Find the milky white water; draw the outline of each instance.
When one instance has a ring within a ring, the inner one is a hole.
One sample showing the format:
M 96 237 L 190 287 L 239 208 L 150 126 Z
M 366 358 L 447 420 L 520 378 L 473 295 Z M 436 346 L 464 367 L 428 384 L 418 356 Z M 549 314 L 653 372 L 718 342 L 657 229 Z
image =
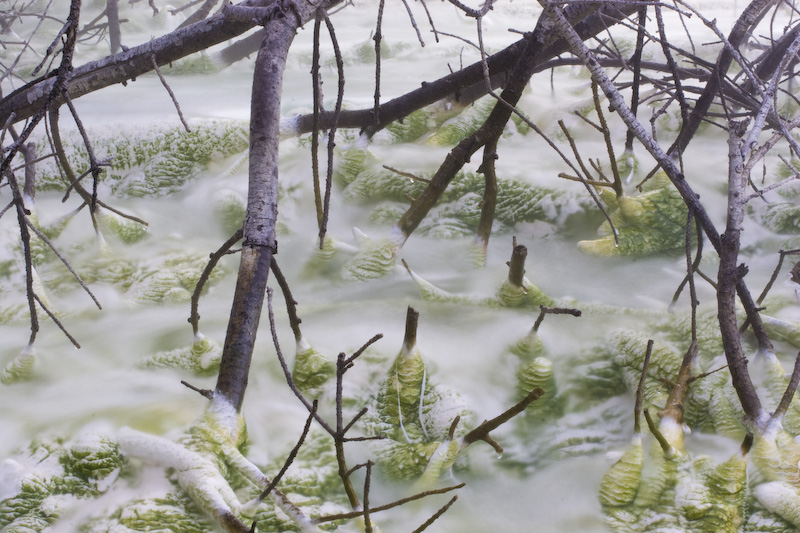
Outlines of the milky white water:
M 192 341 L 188 304 L 135 305 L 108 285 L 92 286 L 104 307 L 100 312 L 76 286 L 63 285 L 49 295 L 63 322 L 83 347 L 76 351 L 50 320 L 44 320 L 35 346 L 40 363 L 32 380 L 0 387 L 0 460 L 42 435 L 72 436 L 97 431 L 113 434 L 122 426 L 175 437 L 203 412 L 205 400 L 179 383 L 182 378 L 199 387 L 214 389 L 214 379 L 179 371 L 140 369 L 140 361 L 156 352 L 184 346 Z M 300 271 L 313 250 L 316 233 L 308 143 L 289 138 L 281 144 L 281 183 L 297 187 L 279 204 L 280 216 L 291 232 L 280 236 L 278 260 L 294 291 L 306 338 L 324 354 L 350 353 L 378 332 L 385 334 L 372 351 L 389 359 L 400 349 L 408 304 L 420 311 L 418 344 L 437 381 L 460 391 L 480 420 L 495 416 L 513 403 L 516 361 L 506 348 L 532 327 L 536 311 L 425 303 L 402 267 L 385 277 L 363 283 L 301 278 Z M 575 406 L 575 417 L 604 436 L 597 451 L 561 459 L 536 459 L 538 451 L 515 433 L 513 422 L 492 434 L 509 450 L 502 459 L 480 442 L 470 449 L 471 470 L 454 474 L 467 484 L 454 507 L 431 529 L 441 531 L 605 531 L 596 489 L 608 465 L 604 452 L 622 449 L 632 436 L 632 414 L 602 419 L 602 413 L 633 413 L 633 397 L 622 395 L 601 406 Z M 592 237 L 597 224 L 557 235 L 545 224 L 527 223 L 492 237 L 486 266 L 477 270 L 470 261 L 470 237 L 441 241 L 414 234 L 400 253 L 418 274 L 450 291 L 491 296 L 506 275 L 512 235 L 528 247 L 527 276 L 551 297 L 663 312 L 685 272 L 684 258 L 678 253 L 644 258 L 597 258 L 580 254 L 574 242 Z M 118 198 L 108 202 L 149 221 L 148 238 L 129 247 L 108 237 L 112 253 L 155 260 L 173 251 L 207 255 L 229 237 L 212 214 L 220 190 L 232 190 L 246 196 L 246 165 L 236 167 L 236 157 L 217 162 L 177 193 L 163 198 Z M 284 384 L 264 315 L 244 407 L 251 443 L 250 456 L 260 462 L 288 451 L 302 428 L 306 412 Z M 421 51 L 401 5 L 393 5 L 384 17 L 384 37 L 397 53 L 383 62 L 382 100 L 388 100 L 435 78 L 478 58 L 472 47 L 449 37 L 435 44 L 419 5 L 413 6 L 427 46 Z M 173 105 L 156 77 L 148 74 L 125 87 L 116 86 L 82 98 L 75 103 L 87 128 L 145 128 L 155 123 L 177 124 Z M 209 78 L 166 75 L 188 119 L 248 119 L 252 63 L 249 59 Z M 553 95 L 548 74 L 536 75 L 521 105 L 541 127 L 552 134 L 560 117 L 576 129 L 584 152 L 605 159 L 605 146 L 569 112 L 588 101 L 588 79 L 576 69 L 562 68 L 557 71 L 558 90 Z M 632 316 L 547 317 L 540 333 L 559 376 L 569 376 L 576 355 L 602 342 L 609 332 L 636 324 Z M 557 180 L 565 165 L 534 134 L 501 140 L 497 175 L 552 187 L 581 188 L 580 184 Z M 709 128 L 686 152 L 687 174 L 717 223 L 723 222 L 727 154 L 724 133 Z M 311 25 L 299 33 L 288 63 L 282 105 L 285 116 L 310 110 Z M 238 261 L 234 255 L 221 261 L 225 274 L 200 301 L 201 332 L 221 342 L 224 338 Z M 489 50 L 498 50 L 519 38 L 506 29 L 532 30 L 540 8 L 518 1 L 498 4 L 483 34 Z M 375 3 L 358 2 L 333 17 L 346 59 L 370 38 L 375 16 Z M 384 164 L 412 171 L 433 171 L 449 149 L 412 144 L 371 146 Z M 385 236 L 390 228 L 368 223 L 369 207 L 344 202 L 334 190 L 329 232 L 337 239 L 354 245 L 351 228 L 356 226 L 372 236 Z M 744 233 L 745 245 L 763 244 L 756 255 L 748 257 L 750 286 L 760 290 L 777 258 L 771 252 L 792 244 L 753 225 Z M 351 108 L 369 107 L 373 99 L 373 65 L 350 59 L 346 65 L 346 105 Z M 415 504 L 374 517 L 384 531 L 410 531 L 446 501 Z M 57 241 L 69 258 L 93 253 L 91 223 L 81 212 Z M 28 324 L 23 320 L 0 325 L 0 365 L 12 360 L 28 342 Z M 438 29 L 476 39 L 473 22 L 444 4 L 431 5 Z M 725 458 L 739 445 L 719 437 L 692 435 L 688 446 Z M 77 205 L 60 203 L 60 194 L 42 193 L 35 199 L 40 221 L 52 220 Z M 726 34 L 739 6 L 735 1 L 699 2 Z M 276 298 L 275 310 L 282 349 L 291 358 L 295 348 L 282 299 Z M 153 474 L 138 486 L 112 493 L 94 504 L 111 506 L 162 482 Z M 0 220 L 5 258 L 13 256 L 16 223 L 9 212 Z M 322 59 L 326 105 L 332 107 L 336 82 L 331 54 Z M 379 482 L 371 501 L 382 502 L 406 493 L 407 488 Z M 5 281 L 0 299 L 24 301 L 19 282 Z M 123 43 L 132 47 L 163 28 L 123 33 Z M 715 40 L 695 19 L 693 29 L 696 44 Z M 368 385 L 356 369 L 346 385 L 352 393 Z M 147 6 L 136 5 L 136 14 L 123 14 L 145 24 Z M 714 295 L 700 283 L 700 301 L 711 304 Z M 621 150 L 624 130 L 617 125 L 614 133 Z M 791 293 L 782 276 L 775 291 Z M 354 445 L 352 463 L 367 453 Z M 716 273 L 709 250 L 705 272 Z M 637 152 L 648 171 L 651 164 L 640 147 Z M 0 201 L 9 202 L 8 189 L 1 189 Z M 474 171 L 480 162 L 477 156 L 467 167 Z

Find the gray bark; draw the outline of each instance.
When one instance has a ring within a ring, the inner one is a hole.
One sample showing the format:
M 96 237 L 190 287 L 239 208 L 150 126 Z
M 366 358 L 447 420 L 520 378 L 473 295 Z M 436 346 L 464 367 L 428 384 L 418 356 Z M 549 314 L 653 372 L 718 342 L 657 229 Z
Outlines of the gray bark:
M 276 7 L 265 13 L 265 36 L 256 59 L 251 104 L 248 200 L 239 270 L 215 393 L 223 395 L 237 410 L 241 410 L 248 379 L 249 369 L 264 301 L 272 255 L 278 251 L 275 230 L 278 211 L 278 161 L 280 126 L 280 108 L 283 74 L 289 49 L 298 28 L 313 17 L 316 9 L 307 2 L 299 1 L 292 6 L 284 2 L 282 11 Z

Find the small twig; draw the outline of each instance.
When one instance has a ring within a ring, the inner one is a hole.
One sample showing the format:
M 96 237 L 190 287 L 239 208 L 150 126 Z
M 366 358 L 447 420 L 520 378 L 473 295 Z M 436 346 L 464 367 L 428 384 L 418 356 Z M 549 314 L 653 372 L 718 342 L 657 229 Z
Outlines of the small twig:
M 209 255 L 210 258 L 199 278 L 192 294 L 190 316 L 188 320 L 192 326 L 194 335 L 197 335 L 199 331 L 199 301 L 202 291 L 212 272 L 218 262 L 236 242 L 242 239 L 243 235 L 243 229 L 240 229 L 231 237 L 216 251 Z
M 543 305 L 540 305 L 540 313 L 536 320 L 532 329 L 533 332 L 538 332 L 538 329 L 543 321 L 546 314 L 568 314 L 577 317 L 581 317 L 582 313 L 581 310 L 572 308 L 551 307 L 547 307 Z
M 687 383 L 691 383 L 698 380 L 702 379 L 722 370 L 726 369 L 729 365 L 726 364 L 716 369 L 692 376 L 688 379 Z
M 595 110 L 599 118 L 602 133 L 605 141 L 612 173 L 614 177 L 613 183 L 615 192 L 618 198 L 623 195 L 622 182 L 618 169 L 610 131 L 606 122 L 599 96 L 597 83 L 593 81 L 592 88 L 593 99 L 595 106 Z
M 366 472 L 363 493 L 363 516 L 365 529 L 365 533 L 372 533 L 373 529 L 369 514 L 370 513 L 369 504 L 369 493 L 371 481 L 371 473 L 373 462 L 371 461 L 367 461 L 366 466 Z
M 631 60 L 633 71 L 631 102 L 631 111 L 634 116 L 638 115 L 639 95 L 641 81 L 641 59 L 644 46 L 644 40 L 647 17 L 647 6 L 639 7 L 638 18 L 637 38 L 636 41 L 635 50 Z M 631 129 L 627 129 L 626 134 L 625 151 L 632 154 L 633 150 L 634 133 Z
M 342 109 L 345 83 L 343 59 L 333 25 L 326 12 L 324 16 L 333 48 L 337 69 L 338 86 L 337 87 L 337 98 L 330 130 L 328 135 L 327 156 L 326 188 L 323 204 L 323 215 L 320 230 L 320 250 L 323 246 L 324 237 L 327 231 L 330 208 L 330 199 L 332 186 L 335 139 L 338 124 Z
M 164 87 L 168 93 L 174 105 L 179 116 L 179 118 L 184 127 L 187 132 L 191 132 L 189 125 L 185 119 L 176 97 L 174 93 L 161 72 L 155 54 L 151 54 L 151 61 L 155 71 Z
M 659 430 L 655 424 L 647 408 L 644 408 L 643 412 L 649 428 L 651 432 L 658 442 L 666 456 L 672 456 L 674 453 L 674 449 L 665 438 Z
M 462 449 L 479 440 L 483 440 L 488 442 L 493 446 L 498 453 L 502 453 L 503 449 L 497 443 L 491 444 L 495 441 L 488 441 L 489 433 L 515 416 L 523 411 L 534 401 L 540 397 L 544 392 L 541 387 L 537 387 L 528 393 L 525 398 L 495 418 L 484 422 L 464 436 L 461 447 Z
M 581 177 L 572 176 L 563 172 L 558 174 L 558 177 L 567 180 L 579 182 L 596 187 L 604 187 L 613 188 L 614 186 L 613 182 L 608 182 L 589 179 Z
M 367 348 L 379 340 L 383 338 L 383 334 L 380 333 L 375 335 L 371 338 L 365 343 L 355 352 L 350 357 L 346 359 L 345 364 L 348 368 L 351 366 L 355 359 L 359 357 Z
M 484 192 L 481 204 L 481 211 L 477 230 L 476 231 L 476 238 L 484 255 L 487 249 L 495 216 L 497 197 L 497 179 L 495 165 L 497 158 L 497 138 L 493 137 L 484 145 L 482 162 L 478 171 L 484 174 Z
M 651 338 L 648 341 L 639 382 L 637 388 L 634 412 L 634 433 L 639 434 L 641 433 L 640 416 L 643 400 L 643 393 L 654 342 Z
M 76 271 L 72 267 L 66 258 L 59 252 L 55 246 L 46 236 L 46 235 L 33 225 L 26 216 L 25 221 L 29 228 L 44 242 L 48 245 L 48 246 L 62 262 L 94 302 L 99 309 L 103 308 L 98 300 Z
M 312 85 L 312 108 L 311 156 L 312 178 L 315 205 L 317 217 L 318 228 L 321 232 L 322 226 L 323 210 L 319 174 L 319 116 L 322 96 L 321 93 L 321 82 L 319 72 L 320 68 L 319 64 L 320 58 L 320 35 L 321 21 L 320 17 L 316 17 L 313 32 L 312 65 L 311 69 Z M 320 250 L 323 245 L 320 241 Z
M 793 255 L 800 254 L 800 249 L 787 250 L 789 251 L 779 250 L 779 260 L 775 268 L 771 277 L 764 289 L 755 302 L 760 305 L 766 297 L 769 291 L 776 280 L 779 273 L 782 267 L 785 256 L 789 255 Z
M 273 258 L 270 267 L 282 291 L 287 308 L 287 313 L 291 328 L 295 336 L 295 340 L 299 342 L 302 337 L 302 333 L 299 327 L 302 321 L 297 314 L 297 303 L 294 299 L 287 281 L 274 257 Z
M 449 501 L 449 502 L 442 507 L 420 526 L 419 528 L 415 529 L 413 533 L 420 533 L 429 527 L 435 521 L 447 511 L 458 499 L 458 495 L 454 495 Z
M 58 319 L 41 300 L 38 295 L 34 291 L 33 297 L 40 306 L 59 328 L 78 350 L 82 347 L 80 345 L 77 341 L 66 329 L 63 325 Z
M 273 291 L 271 287 L 267 287 L 267 308 L 271 334 L 278 359 L 288 385 L 297 398 L 301 401 L 310 413 L 313 408 L 313 404 L 307 399 L 294 382 L 289 368 L 281 349 L 277 334 L 274 316 L 274 311 L 272 305 Z M 314 418 L 323 428 L 327 433 L 336 439 L 337 433 L 318 413 L 314 413 Z
M 387 165 L 382 165 L 383 168 L 404 177 L 409 178 L 412 182 L 417 181 L 426 183 L 430 183 L 430 180 L 423 178 L 411 173 L 402 171 Z
M 342 431 L 343 434 L 346 434 L 359 419 L 369 411 L 368 407 L 365 407 L 355 415 L 348 424 L 345 425 Z
M 90 162 L 90 169 L 93 179 L 93 187 L 90 205 L 90 212 L 94 214 L 97 207 L 97 187 L 99 179 L 101 164 L 95 155 L 88 135 L 67 91 L 65 89 L 63 96 L 69 108 L 83 140 Z
M 789 407 L 792 401 L 800 381 L 800 352 L 798 352 L 790 379 L 786 389 L 777 408 L 770 418 L 770 421 L 782 419 Z
M 297 443 L 293 448 L 287 457 L 282 468 L 260 495 L 257 498 L 259 502 L 264 500 L 276 486 L 294 460 L 299 450 L 303 444 L 307 436 L 310 429 L 311 423 L 317 411 L 318 405 L 318 400 L 313 400 L 312 409 L 307 419 L 301 435 Z
M 433 19 L 425 1 L 426 0 L 420 0 L 429 22 L 431 29 L 432 33 L 434 34 L 435 40 L 438 44 L 439 40 L 439 33 L 436 28 Z
M 381 68 L 381 41 L 382 37 L 381 30 L 385 0 L 380 0 L 378 8 L 378 13 L 375 32 L 374 36 L 376 60 L 375 61 L 375 86 L 374 97 L 373 120 L 376 127 L 380 125 L 380 94 Z
M 410 502 L 415 501 L 433 495 L 445 493 L 462 488 L 467 484 L 461 482 L 460 484 L 443 488 L 430 490 L 418 493 L 412 496 L 400 499 L 385 505 L 374 507 L 369 511 L 372 513 L 381 512 L 392 508 L 404 505 Z M 342 513 L 324 516 L 311 520 L 314 525 L 337 520 L 345 520 L 359 517 L 363 515 L 363 511 L 353 511 L 355 512 Z
M 209 389 L 202 389 L 195 386 L 191 384 L 184 380 L 181 380 L 181 384 L 198 393 L 210 401 L 214 399 L 214 392 Z
M 402 2 L 405 7 L 411 23 L 416 33 L 419 43 L 424 48 L 425 44 L 422 38 L 421 33 L 418 27 L 412 11 L 407 1 L 408 0 L 402 0 Z

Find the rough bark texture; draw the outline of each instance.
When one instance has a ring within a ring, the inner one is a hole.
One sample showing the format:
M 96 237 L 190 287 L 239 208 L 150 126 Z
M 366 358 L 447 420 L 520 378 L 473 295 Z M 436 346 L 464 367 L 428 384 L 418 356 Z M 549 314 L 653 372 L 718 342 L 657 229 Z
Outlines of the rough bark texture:
M 275 224 L 277 219 L 278 153 L 280 110 L 280 98 L 286 58 L 297 28 L 290 19 L 281 18 L 267 23 L 265 36 L 255 64 L 251 108 L 249 176 L 249 192 L 240 265 L 216 389 L 216 393 L 224 395 L 237 409 L 241 409 L 248 377 L 250 363 L 264 299 L 272 255 L 276 251 Z
M 729 140 L 729 151 L 728 216 L 725 232 L 721 235 L 720 260 L 717 290 L 718 312 L 722 340 L 734 387 L 737 392 L 747 419 L 752 423 L 757 423 L 763 414 L 759 399 L 747 369 L 748 362 L 741 345 L 736 316 L 736 292 L 746 269 L 737 265 L 740 243 L 740 235 L 744 214 L 743 194 L 747 183 L 747 177 L 742 174 L 744 165 L 742 137 L 743 133 L 743 124 L 732 124 Z
M 66 88 L 73 100 L 88 93 L 135 78 L 154 69 L 151 57 L 155 56 L 158 65 L 162 66 L 240 35 L 256 25 L 254 21 L 237 21 L 220 14 L 117 54 L 83 65 L 72 70 Z M 16 113 L 13 121 L 18 122 L 27 119 L 43 106 L 55 83 L 55 73 L 52 72 L 23 86 L 11 93 L 0 102 L 0 124 L 4 124 L 12 112 Z M 250 3 L 268 5 L 274 2 L 262 1 Z M 63 98 L 59 97 L 58 104 L 64 103 Z
M 268 279 L 273 254 L 277 252 L 275 226 L 277 219 L 280 112 L 283 74 L 289 49 L 298 28 L 313 16 L 315 9 L 306 2 L 298 2 L 295 6 L 265 10 L 262 15 L 266 21 L 263 41 L 256 60 L 251 105 L 248 200 L 240 265 L 215 393 L 224 396 L 237 410 L 241 410 Z
M 465 138 L 450 151 L 422 194 L 409 208 L 398 223 L 399 231 L 397 237 L 401 245 L 416 228 L 435 204 L 456 174 L 477 150 L 489 143 L 494 143 L 501 134 L 512 113 L 512 106 L 516 105 L 538 65 L 569 48 L 567 41 L 557 38 L 546 10 L 540 18 L 534 31 L 516 44 L 521 50 L 514 54 L 519 58 L 510 74 L 504 90 L 500 96 L 504 103 L 498 103 L 482 126 L 473 134 Z M 597 11 L 610 10 L 607 15 L 619 17 L 619 11 L 615 8 L 599 8 L 591 4 L 585 5 L 581 4 L 569 11 L 569 15 L 575 22 L 585 20 Z
M 726 76 L 733 59 L 733 54 L 726 46 L 721 52 L 702 95 L 698 98 L 687 122 L 683 123 L 681 130 L 669 152 L 682 153 L 686 148 L 707 114 L 710 107 L 720 90 L 722 79 Z M 776 4 L 778 0 L 753 0 L 742 12 L 728 37 L 728 42 L 737 49 L 747 38 L 753 27 L 764 15 L 769 8 Z
M 404 117 L 416 110 L 448 97 L 453 97 L 457 100 L 470 102 L 486 94 L 482 63 L 477 62 L 458 71 L 431 82 L 423 82 L 420 88 L 384 103 L 380 107 L 380 120 L 376 126 L 374 118 L 374 109 L 342 111 L 338 120 L 339 128 L 363 128 L 374 133 L 388 124 Z M 638 9 L 635 5 L 597 7 L 584 4 L 566 7 L 566 16 L 574 25 L 577 32 L 584 38 L 592 37 L 633 13 Z M 519 61 L 525 47 L 526 37 L 487 58 L 490 75 L 493 80 L 508 74 Z M 532 74 L 544 67 L 546 61 L 568 50 L 566 42 L 553 33 L 543 33 L 539 31 L 536 38 L 541 44 L 541 61 L 533 66 Z M 299 133 L 311 132 L 313 125 L 313 118 L 310 114 L 300 117 L 297 126 Z M 331 128 L 334 113 L 326 112 L 319 115 L 319 127 L 323 129 Z M 499 85 L 506 86 L 507 80 Z

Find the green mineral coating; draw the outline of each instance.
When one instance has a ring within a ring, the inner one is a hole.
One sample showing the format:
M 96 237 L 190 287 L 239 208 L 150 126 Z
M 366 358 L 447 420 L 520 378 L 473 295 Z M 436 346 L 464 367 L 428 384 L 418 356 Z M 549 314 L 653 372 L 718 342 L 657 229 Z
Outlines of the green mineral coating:
M 189 371 L 198 376 L 209 376 L 216 375 L 220 364 L 222 353 L 222 348 L 216 341 L 203 337 L 190 345 L 172 350 L 159 352 L 142 362 L 142 366 L 154 368 L 177 368 Z
M 727 460 L 714 468 L 707 474 L 705 483 L 716 499 L 730 503 L 734 503 L 740 505 L 744 503 L 743 499 L 746 493 L 747 479 L 747 459 L 741 453 L 737 452 Z
M 206 168 L 209 163 L 248 150 L 248 127 L 246 123 L 230 121 L 193 121 L 190 132 L 186 132 L 182 126 L 156 127 L 146 130 L 90 132 L 95 153 L 101 158 L 111 157 L 111 165 L 99 178 L 111 187 L 113 194 L 136 196 L 163 196 L 180 190 L 184 184 Z M 68 161 L 77 175 L 88 169 L 88 158 L 80 135 L 71 132 L 63 138 Z M 64 190 L 65 184 L 54 159 L 44 161 L 37 169 L 37 185 L 41 190 L 53 189 Z M 43 140 L 40 149 L 45 149 Z
M 377 165 L 377 159 L 368 150 L 357 145 L 353 145 L 339 155 L 338 161 L 335 165 L 333 173 L 333 181 L 338 185 L 343 187 L 352 183 L 365 168 Z
M 502 177 L 498 177 L 495 217 L 496 222 L 508 226 L 523 222 L 545 221 L 560 226 L 569 215 L 588 212 L 592 209 L 591 198 L 583 194 L 538 186 L 519 180 Z M 458 173 L 442 194 L 436 207 L 422 223 L 419 230 L 428 233 L 436 233 L 436 228 L 443 223 L 453 224 L 458 221 L 456 234 L 473 233 L 479 221 L 480 209 L 485 186 L 484 175 L 476 173 Z M 418 197 L 426 187 L 425 183 L 419 180 L 412 180 L 385 169 L 375 164 L 361 171 L 344 191 L 346 199 L 362 202 L 390 201 L 405 205 L 410 197 Z M 376 214 L 377 219 L 387 219 L 388 214 Z M 429 175 L 422 173 L 420 177 L 428 179 Z
M 544 346 L 537 332 L 531 331 L 523 337 L 509 348 L 511 352 L 520 357 L 523 362 L 532 361 L 538 357 L 545 355 L 545 351 Z
M 130 274 L 131 278 L 126 281 L 130 284 L 127 291 L 127 296 L 137 303 L 186 302 L 190 300 L 193 292 L 208 261 L 205 256 L 190 254 L 182 254 L 165 257 L 159 264 L 151 266 L 143 266 Z M 218 267 L 212 271 L 205 286 L 207 288 L 224 276 L 224 270 Z
M 716 466 L 704 469 L 701 465 L 705 462 L 703 458 L 695 461 L 693 468 L 694 472 L 685 474 L 676 493 L 676 506 L 681 514 L 682 521 L 687 531 L 708 532 L 738 532 L 744 518 L 744 514 L 747 478 L 747 459 L 737 451 L 731 458 Z
M 421 488 L 434 486 L 439 479 L 441 475 L 449 471 L 453 466 L 458 456 L 460 449 L 460 442 L 454 439 L 442 442 L 433 453 L 418 481 L 418 486 Z
M 55 523 L 62 513 L 74 505 L 76 498 L 92 498 L 104 493 L 108 484 L 103 481 L 121 469 L 124 462 L 115 443 L 106 437 L 98 436 L 88 436 L 80 439 L 68 447 L 58 440 L 49 440 L 32 443 L 23 461 L 34 466 L 22 476 L 19 493 L 0 502 L 0 528 L 4 531 L 40 531 Z
M 755 208 L 750 208 L 750 213 L 765 227 L 777 233 L 784 234 L 795 234 L 800 233 L 800 208 L 795 201 L 791 202 L 780 202 L 765 204 L 760 204 Z
M 233 191 L 225 191 L 217 200 L 214 206 L 214 213 L 223 229 L 226 233 L 231 234 L 242 228 L 246 212 L 246 202 L 239 194 Z
M 135 500 L 127 503 L 105 518 L 97 519 L 90 522 L 85 526 L 85 533 L 126 533 L 160 531 L 165 531 L 192 533 L 204 533 L 215 530 L 215 526 L 197 507 L 192 500 L 181 491 L 169 493 L 162 497 L 157 497 Z
M 605 474 L 600 484 L 599 497 L 601 504 L 605 507 L 614 507 L 627 506 L 633 502 L 638 491 L 644 462 L 644 454 L 641 439 L 637 437 L 618 460 Z
M 423 393 L 422 389 L 423 381 L 426 371 L 420 352 L 414 346 L 408 350 L 402 349 L 387 372 L 379 390 L 377 398 L 378 406 L 378 414 L 382 417 L 397 421 L 397 425 L 409 421 L 418 421 L 418 413 L 420 401 Z
M 0 377 L 0 382 L 6 385 L 23 381 L 27 381 L 33 378 L 38 361 L 35 351 L 26 349 L 21 352 L 5 366 Z
M 649 367 L 648 376 L 645 381 L 643 392 L 643 407 L 653 409 L 663 408 L 668 392 L 666 385 L 657 378 L 674 379 L 678 374 L 682 361 L 682 355 L 663 342 L 655 341 L 652 349 Z M 615 359 L 616 364 L 621 368 L 624 381 L 630 391 L 636 391 L 639 382 L 648 340 L 647 336 L 641 333 L 627 331 L 615 335 L 610 341 L 616 354 Z
M 543 390 L 543 395 L 527 407 L 525 412 L 527 421 L 537 421 L 558 414 L 560 410 L 560 403 L 557 398 L 558 390 L 552 363 L 547 357 L 538 357 L 529 362 L 523 362 L 517 371 L 516 398 L 520 400 L 533 390 L 540 386 Z
M 388 226 L 396 224 L 398 221 L 406 211 L 407 207 L 402 204 L 394 202 L 387 202 L 378 206 L 369 213 L 369 223 L 377 225 L 386 225 Z M 427 220 L 427 216 L 423 221 L 423 224 Z
M 425 183 L 419 180 L 414 180 L 383 168 L 377 165 L 372 165 L 359 172 L 355 178 L 344 189 L 344 197 L 350 201 L 374 201 L 378 200 L 407 201 L 408 196 L 418 197 L 426 187 Z
M 380 278 L 386 275 L 394 269 L 397 263 L 396 251 L 398 247 L 397 243 L 389 239 L 383 239 L 378 241 L 367 241 L 360 252 L 346 264 L 342 273 L 342 277 L 346 280 L 351 281 L 365 281 Z
M 493 97 L 486 96 L 477 101 L 472 105 L 466 108 L 462 113 L 446 122 L 425 141 L 427 144 L 435 146 L 453 146 L 469 135 L 475 132 L 486 120 L 494 107 L 496 101 Z
M 398 143 L 412 142 L 429 132 L 432 126 L 434 127 L 438 122 L 435 117 L 430 108 L 424 108 L 413 112 L 402 119 L 388 124 L 386 128 L 390 135 L 391 142 Z
M 800 444 L 787 432 L 781 429 L 776 434 L 756 435 L 750 453 L 751 461 L 765 480 L 791 483 L 796 489 L 800 483 L 800 478 L 798 474 L 798 466 L 800 462 Z
M 658 444 L 653 442 L 651 450 L 647 455 L 649 465 L 645 474 L 641 480 L 639 490 L 634 501 L 635 506 L 646 509 L 655 509 L 662 508 L 674 510 L 674 492 L 678 479 L 678 470 L 681 463 L 686 463 L 685 459 L 666 457 Z
M 376 459 L 381 472 L 387 478 L 393 480 L 403 480 L 418 479 L 424 472 L 431 457 L 438 447 L 440 442 L 418 443 L 405 443 L 393 441 L 376 451 Z
M 209 458 L 219 466 L 220 471 L 225 475 L 228 469 L 221 457 L 223 449 L 232 446 L 241 450 L 247 445 L 247 431 L 243 416 L 238 414 L 237 427 L 233 434 L 229 433 L 226 427 L 221 426 L 219 419 L 214 414 L 207 411 L 202 418 L 190 427 L 178 441 L 189 450 L 200 453 Z
M 752 513 L 747 517 L 747 521 L 743 525 L 741 531 L 744 533 L 796 533 L 797 529 L 788 522 L 771 512 L 761 509 L 754 509 Z
M 303 339 L 297 343 L 297 351 L 292 372 L 293 379 L 298 388 L 302 391 L 307 391 L 316 390 L 330 380 L 335 374 L 335 364 L 325 356 L 316 350 Z
M 97 215 L 97 219 L 101 229 L 111 232 L 116 235 L 119 239 L 128 244 L 132 244 L 141 240 L 148 235 L 147 226 L 135 221 L 121 217 L 115 213 L 99 208 Z
M 685 225 L 687 218 L 687 208 L 682 198 L 675 188 L 662 177 L 656 180 L 658 188 L 633 196 L 624 196 L 618 199 L 618 208 L 611 209 L 609 216 L 618 233 L 619 245 L 615 245 L 613 233 L 608 221 L 604 222 L 598 231 L 601 238 L 590 241 L 579 241 L 578 248 L 583 252 L 591 255 L 611 256 L 645 255 L 681 249 L 685 244 Z
M 621 369 L 614 360 L 614 354 L 600 346 L 598 349 L 586 352 L 578 357 L 563 389 L 565 397 L 575 398 L 578 403 L 590 405 L 597 401 L 618 396 L 628 391 L 622 376 Z
M 370 39 L 358 45 L 357 45 L 353 51 L 353 59 L 358 63 L 375 63 L 376 58 L 375 49 L 375 43 L 372 38 Z M 389 58 L 395 55 L 398 50 L 402 48 L 402 45 L 390 45 L 384 38 L 380 42 L 380 52 L 382 58 Z
M 311 254 L 303 266 L 302 272 L 303 278 L 324 278 L 338 274 L 338 270 L 342 264 L 337 260 L 341 255 L 338 250 L 338 247 L 330 233 L 326 233 L 323 242 L 322 248 L 319 247 L 318 241 L 315 241 Z
M 768 316 L 762 314 L 764 325 L 768 334 L 773 338 L 777 338 L 789 343 L 796 348 L 800 348 L 800 323 L 790 321 L 782 320 Z
M 785 482 L 770 482 L 757 486 L 754 491 L 755 496 L 760 504 L 796 527 L 800 529 L 800 493 L 795 485 Z
M 466 434 L 467 430 L 473 422 L 474 415 L 469 409 L 465 400 L 459 393 L 441 384 L 430 384 L 421 399 L 422 404 L 420 409 L 418 422 L 423 433 L 423 438 L 427 441 L 444 441 L 447 437 L 453 421 L 457 415 L 460 419 L 460 423 L 455 432 L 455 436 Z
M 639 167 L 639 161 L 632 152 L 624 152 L 616 159 L 617 168 L 621 178 L 624 180 L 629 176 L 635 174 Z
M 532 307 L 537 308 L 541 305 L 548 306 L 553 306 L 553 300 L 547 296 L 537 287 L 526 278 L 524 276 L 522 286 L 516 286 L 506 279 L 497 292 L 497 302 L 500 306 L 516 308 L 519 307 Z
M 164 74 L 169 75 L 180 75 L 213 74 L 220 71 L 220 67 L 212 58 L 208 53 L 202 52 L 185 57 L 173 62 L 167 67 L 160 67 Z
M 28 317 L 28 308 L 25 304 L 19 303 L 18 304 L 0 305 L 0 324 L 9 324 L 24 318 Z
M 281 491 L 294 501 L 293 495 L 303 495 L 306 501 L 315 500 L 318 505 L 329 501 L 336 503 L 346 503 L 347 499 L 341 490 L 341 480 L 338 474 L 338 467 L 333 439 L 325 432 L 318 430 L 311 430 L 308 435 L 293 462 L 280 482 Z M 268 474 L 272 472 L 277 473 L 283 466 L 285 455 L 277 457 L 264 471 Z
M 739 401 L 728 374 L 724 372 L 715 372 L 689 388 L 684 413 L 685 421 L 690 427 L 703 431 L 712 432 L 739 440 L 744 437 L 747 431 L 743 423 L 744 415 Z M 721 357 L 712 362 L 711 368 L 717 368 L 725 364 Z
M 453 294 L 438 287 L 419 276 L 414 271 L 407 267 L 407 270 L 418 289 L 422 298 L 426 301 L 444 303 L 473 304 L 478 304 L 485 303 L 475 298 L 458 294 Z
M 724 353 L 716 309 L 697 312 L 696 320 L 696 329 L 698 356 L 701 365 L 705 368 L 711 368 L 710 364 L 713 359 Z M 691 338 L 692 330 L 692 318 L 690 314 L 679 315 L 671 313 L 662 320 L 657 320 L 656 329 L 665 333 L 666 339 L 680 346 L 686 344 L 686 340 Z

